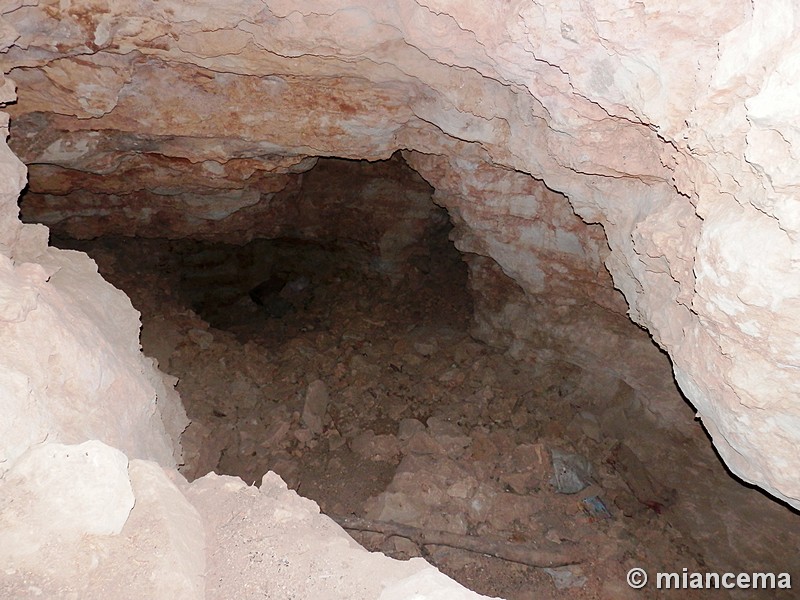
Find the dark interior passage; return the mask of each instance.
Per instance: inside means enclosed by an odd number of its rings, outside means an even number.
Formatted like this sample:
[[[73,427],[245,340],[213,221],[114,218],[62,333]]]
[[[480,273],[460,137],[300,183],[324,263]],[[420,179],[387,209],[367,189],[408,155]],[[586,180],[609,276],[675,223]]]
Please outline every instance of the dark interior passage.
[[[411,221],[388,220],[402,243],[370,243],[386,237],[386,227],[358,240],[353,231],[302,238],[291,222],[284,230],[295,237],[257,238],[237,244],[210,240],[102,237],[93,240],[53,239],[56,245],[84,250],[95,258],[104,277],[127,293],[143,317],[142,346],[164,371],[173,375],[192,424],[183,435],[186,477],[193,479],[211,471],[239,476],[252,485],[271,469],[334,518],[361,518],[350,532],[366,546],[400,558],[422,555],[469,587],[486,594],[523,600],[536,588],[538,598],[591,597],[615,579],[608,574],[642,563],[676,571],[722,565],[729,570],[789,568],[793,560],[778,550],[792,545],[796,534],[783,528],[784,510],[756,492],[742,488],[722,471],[701,435],[692,440],[655,427],[623,385],[609,403],[594,380],[572,363],[551,361],[545,366],[514,361],[503,348],[492,348],[471,337],[472,301],[468,264],[477,258],[459,253],[450,241],[451,227],[445,211],[431,203],[430,190]],[[523,548],[522,561],[487,556],[498,549]],[[422,543],[411,535],[414,531],[441,534],[440,543]],[[376,530],[388,523],[401,525],[411,537]],[[477,553],[452,542],[492,541]],[[369,178],[352,182],[354,189],[375,189]],[[729,536],[730,531],[750,531],[748,538]],[[364,221],[347,219],[362,233]]]

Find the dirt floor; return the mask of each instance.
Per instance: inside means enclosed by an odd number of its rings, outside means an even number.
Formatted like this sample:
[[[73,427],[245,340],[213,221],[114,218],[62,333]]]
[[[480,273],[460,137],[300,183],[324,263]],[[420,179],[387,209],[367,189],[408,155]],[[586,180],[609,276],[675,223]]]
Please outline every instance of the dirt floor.
[[[213,469],[258,484],[266,471],[275,471],[295,490],[318,503],[322,511],[345,524],[361,544],[399,558],[421,555],[470,589],[511,600],[662,597],[655,592],[630,590],[625,575],[634,566],[654,572],[788,572],[800,578],[800,516],[726,474],[699,425],[693,438],[657,428],[632,401],[630,390],[619,384],[614,403],[599,402],[594,382],[569,363],[532,366],[512,361],[502,349],[488,347],[469,336],[471,309],[466,269],[457,252],[445,242],[432,242],[429,254],[416,257],[409,275],[398,281],[365,270],[355,250],[264,241],[249,249],[175,241],[107,239],[91,242],[55,241],[56,245],[88,251],[108,280],[128,293],[143,319],[142,346],[163,370],[178,378],[177,386],[192,423],[183,438],[190,480]],[[792,597],[792,591],[683,591],[674,597]],[[250,296],[266,270],[275,276]]]

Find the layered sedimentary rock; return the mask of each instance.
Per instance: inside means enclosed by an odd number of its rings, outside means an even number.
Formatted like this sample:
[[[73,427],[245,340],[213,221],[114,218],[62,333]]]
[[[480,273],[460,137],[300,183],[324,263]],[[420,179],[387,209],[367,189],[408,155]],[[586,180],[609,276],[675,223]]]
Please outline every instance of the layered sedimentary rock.
[[[645,327],[672,358],[675,375],[732,471],[799,506],[796,449],[800,437],[797,372],[800,275],[795,265],[800,217],[796,196],[796,120],[797,8],[787,1],[771,7],[749,3],[558,4],[428,1],[391,3],[238,2],[233,4],[94,2],[11,4],[3,8],[7,40],[19,36],[3,58],[3,68],[19,85],[19,101],[13,108],[13,148],[31,168],[31,190],[22,205],[27,217],[77,235],[85,217],[139,234],[171,224],[183,235],[194,222],[199,236],[270,200],[292,174],[308,169],[317,155],[384,160],[400,149],[437,190],[438,200],[450,210],[462,248],[491,258],[498,267],[472,267],[488,281],[511,278],[519,288],[519,306],[490,328],[509,343],[545,337],[574,362],[618,361],[644,347],[622,332],[606,351],[592,341],[619,327],[614,317],[624,311],[600,265],[604,263],[627,302],[630,318]],[[641,390],[643,403],[663,417],[677,412],[645,391],[659,386],[637,380],[636,368],[621,368],[619,378]],[[596,225],[584,225],[569,215],[566,202],[584,222],[602,225],[608,249]],[[491,295],[476,278],[476,297]],[[129,329],[122,337],[129,348],[136,334]],[[540,310],[531,321],[525,313],[533,306]],[[579,335],[591,326],[599,335]]]
[[[25,168],[4,145],[3,160],[2,228],[0,232],[0,254],[3,344],[0,352],[2,397],[6,417],[0,427],[3,443],[0,449],[0,475],[33,445],[48,442],[76,443],[98,438],[126,452],[130,457],[154,459],[168,465],[180,461],[179,435],[188,422],[172,383],[141,354],[138,340],[139,318],[126,296],[99,277],[95,263],[82,253],[68,252],[47,247],[47,229],[39,225],[24,225],[17,220],[17,197],[25,182]],[[7,85],[4,101],[12,100]]]

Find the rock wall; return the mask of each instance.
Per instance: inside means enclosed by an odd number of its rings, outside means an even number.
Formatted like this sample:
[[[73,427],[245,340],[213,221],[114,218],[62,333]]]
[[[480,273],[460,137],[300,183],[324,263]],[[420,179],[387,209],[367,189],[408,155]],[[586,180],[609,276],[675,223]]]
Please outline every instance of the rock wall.
[[[610,254],[602,226],[585,224],[572,210],[566,197],[527,174],[494,166],[473,157],[472,163],[464,151],[458,158],[407,153],[408,162],[436,187],[435,200],[447,208],[455,224],[455,244],[465,255],[470,271],[470,285],[475,303],[474,336],[493,345],[507,347],[516,358],[541,363],[566,361],[579,366],[597,398],[612,403],[620,389],[632,389],[637,404],[650,411],[660,423],[685,430],[690,422],[675,391],[669,360],[655,348],[650,337],[624,317],[627,307],[602,263]]]
[[[251,166],[205,161],[199,167],[186,160],[174,160],[147,154],[128,157],[110,173],[94,173],[36,161],[47,160],[46,156],[30,154],[32,147],[20,146],[30,167],[30,185],[24,196],[22,219],[42,223],[63,235],[79,239],[90,239],[101,235],[200,240],[242,244],[254,238],[288,238],[359,247],[395,268],[407,258],[413,247],[439,221],[430,186],[399,157],[374,163],[311,157],[292,165],[288,159],[276,160],[274,165],[265,165],[262,161],[250,160]]]
[[[628,312],[671,356],[676,377],[733,472],[800,507],[796,449],[800,436],[798,346],[800,273],[795,266],[800,222],[796,193],[796,82],[798,9],[788,0],[773,4],[660,2],[657,6],[610,1],[598,4],[562,3],[555,7],[526,2],[429,0],[388,3],[277,1],[228,4],[161,2],[155,5],[106,0],[90,2],[5,5],[6,31],[20,34],[3,58],[3,69],[19,84],[19,103],[10,109],[14,119],[13,149],[42,176],[32,187],[42,204],[30,217],[46,220],[61,209],[58,200],[81,188],[82,203],[69,209],[113,222],[144,223],[169,202],[201,221],[233,213],[273,192],[244,195],[242,181],[257,174],[302,169],[315,156],[379,159],[405,148],[460,224],[463,248],[491,256],[542,314],[522,331],[522,341],[550,322],[543,334],[568,349],[589,322],[600,332],[614,329],[620,303],[604,285],[601,260],[628,303]],[[587,364],[599,353],[614,361],[643,347],[639,342],[598,350],[591,342],[575,349],[570,359]],[[132,211],[110,210],[131,187],[145,191]],[[562,197],[586,223],[602,225],[610,251],[605,250],[597,228],[569,220]],[[564,305],[582,307],[573,320],[557,318]],[[499,174],[509,175],[499,196],[488,194]],[[159,183],[173,178],[192,196]],[[632,379],[636,366],[620,369]]]
[[[5,418],[0,426],[0,476],[31,446],[45,442],[77,443],[96,438],[125,451],[131,457],[153,459],[170,466],[180,462],[181,455],[178,437],[188,422],[171,380],[156,369],[151,360],[142,356],[138,342],[139,318],[126,296],[101,278],[93,261],[82,253],[61,251],[47,246],[47,229],[40,225],[24,225],[17,220],[17,197],[25,182],[25,167],[2,143],[2,229],[0,233],[0,288],[3,343],[0,352],[0,385]],[[13,100],[13,84],[6,80],[4,102]],[[7,136],[7,124],[0,135]]]

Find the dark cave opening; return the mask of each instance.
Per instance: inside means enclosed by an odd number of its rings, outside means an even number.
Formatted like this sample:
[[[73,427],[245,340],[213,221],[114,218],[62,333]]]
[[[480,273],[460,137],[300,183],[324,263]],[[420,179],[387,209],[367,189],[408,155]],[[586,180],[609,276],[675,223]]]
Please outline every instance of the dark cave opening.
[[[31,211],[51,227],[52,244],[58,247],[84,250],[97,259],[103,275],[129,293],[136,307],[147,306],[146,294],[115,276],[119,273],[139,271],[144,280],[156,277],[163,280],[153,285],[193,311],[212,328],[235,333],[242,339],[260,335],[271,340],[291,338],[293,332],[328,328],[332,312],[339,306],[353,306],[369,318],[368,309],[380,299],[419,324],[452,320],[455,327],[465,328],[473,313],[466,256],[456,250],[451,240],[453,228],[447,210],[433,203],[433,189],[397,153],[389,160],[368,162],[330,158],[318,158],[309,171],[290,175],[278,193],[263,193],[256,207],[248,207],[243,214],[226,215],[216,229],[206,221],[185,236],[171,230],[176,220],[167,196],[163,206],[139,206],[134,195],[120,222],[116,222],[108,210],[71,210],[71,198],[31,193],[22,197],[21,210],[24,219]],[[134,224],[144,215],[156,226],[142,233]],[[53,210],[41,212],[45,204]]]
[[[276,238],[258,237],[269,225],[253,224],[253,238],[236,244],[213,239],[143,238],[111,234],[80,240],[62,233],[74,232],[75,221],[69,219],[50,242],[57,247],[85,251],[97,261],[102,276],[126,293],[142,315],[142,351],[156,359],[161,369],[179,378],[177,387],[192,422],[182,441],[188,452],[184,473],[193,478],[213,470],[255,482],[271,467],[292,481],[293,477],[272,454],[242,442],[241,430],[257,421],[255,436],[290,423],[291,434],[281,449],[296,455],[320,445],[318,430],[310,436],[302,417],[304,395],[310,382],[346,378],[346,372],[363,370],[374,377],[405,378],[398,389],[395,381],[382,382],[367,391],[375,406],[360,413],[355,405],[341,410],[332,402],[325,427],[337,422],[336,432],[356,432],[366,425],[380,434],[396,434],[401,416],[428,418],[432,406],[390,407],[390,401],[415,387],[413,369],[439,350],[436,336],[443,332],[469,344],[472,352],[483,345],[469,336],[472,308],[467,262],[450,240],[452,227],[446,210],[432,203],[433,190],[397,156],[390,161],[369,162],[321,159],[282,203],[294,205],[277,209],[296,218],[283,220]],[[280,408],[276,414],[258,415],[261,404]],[[364,217],[367,211],[386,212],[384,220]],[[301,209],[317,208],[318,216],[298,216]],[[363,418],[359,425],[348,424],[348,414]]]
[[[193,238],[121,236],[118,224],[93,239],[77,240],[67,234],[80,230],[103,232],[73,219],[53,228],[55,246],[84,250],[95,259],[104,278],[127,293],[142,316],[141,346],[176,382],[191,422],[182,439],[186,462],[182,473],[192,480],[212,471],[239,477],[255,485],[268,470],[278,473],[291,488],[316,501],[324,513],[473,538],[501,537],[522,544],[540,544],[568,556],[577,546],[612,565],[645,551],[670,565],[721,562],[741,565],[740,546],[718,548],[704,539],[684,541],[702,520],[711,531],[731,515],[740,493],[721,473],[705,477],[687,497],[681,477],[661,459],[667,451],[680,464],[693,465],[695,448],[678,436],[648,428],[629,387],[612,379],[586,387],[593,375],[566,361],[537,364],[511,358],[505,348],[488,346],[472,336],[474,300],[470,268],[483,272],[482,302],[500,315],[508,295],[525,296],[490,258],[460,253],[453,245],[449,214],[432,201],[433,190],[396,157],[391,163],[325,159],[266,202],[275,222],[243,219],[228,234],[205,229]],[[579,583],[584,573],[575,568],[548,575],[538,568],[437,544],[427,545],[370,531],[351,531],[363,545],[400,558],[422,555],[462,583],[483,593],[512,598],[532,580],[563,577]],[[696,498],[707,500],[724,484],[730,495],[725,509],[712,519]],[[619,386],[609,405],[596,391],[606,385]]]

